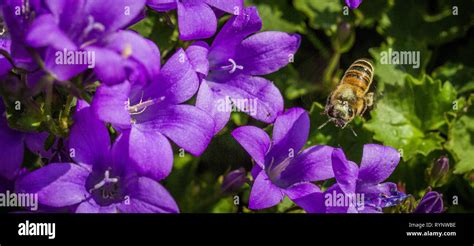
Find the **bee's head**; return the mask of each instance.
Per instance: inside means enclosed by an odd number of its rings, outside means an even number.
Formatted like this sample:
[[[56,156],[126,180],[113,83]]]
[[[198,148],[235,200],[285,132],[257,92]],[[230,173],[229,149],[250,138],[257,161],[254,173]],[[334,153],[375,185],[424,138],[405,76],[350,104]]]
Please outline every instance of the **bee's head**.
[[[352,109],[347,101],[336,100],[335,102],[328,107],[327,112],[328,115],[331,119],[336,125],[338,127],[344,127],[348,124],[347,123],[354,119],[355,115],[354,111]]]

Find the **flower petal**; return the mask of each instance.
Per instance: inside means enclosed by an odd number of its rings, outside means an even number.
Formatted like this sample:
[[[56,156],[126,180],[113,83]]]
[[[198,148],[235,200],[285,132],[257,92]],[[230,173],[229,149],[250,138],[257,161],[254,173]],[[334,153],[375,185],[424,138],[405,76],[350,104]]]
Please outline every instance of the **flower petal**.
[[[263,168],[265,160],[265,155],[270,147],[271,142],[268,134],[261,129],[253,126],[243,126],[234,130],[231,134],[239,143],[249,154],[255,161],[255,162]]]
[[[221,10],[232,14],[237,15],[241,14],[244,5],[243,0],[206,0],[206,4],[207,3],[212,6]]]
[[[285,66],[293,60],[294,56],[300,45],[301,37],[296,34],[288,34],[283,32],[279,32],[267,31],[269,32],[264,32],[253,35],[243,41],[237,48],[239,51],[235,58],[236,63],[243,66],[243,70],[245,74],[254,75],[266,75],[274,72]]]
[[[90,107],[88,107],[76,113],[74,118],[75,120],[70,132],[69,145],[69,151],[71,156],[76,162],[87,166],[96,165],[106,161],[110,146],[110,137],[107,129],[104,123],[96,118]]]
[[[129,113],[127,109],[127,104],[131,87],[130,83],[127,81],[113,86],[108,86],[104,84],[100,86],[97,90],[92,102],[92,109],[96,116],[103,121],[112,123],[115,127],[124,128],[129,128],[131,123],[131,118]]]
[[[392,173],[397,166],[400,160],[400,155],[398,151],[391,147],[374,144],[366,144],[364,146],[363,155],[359,172],[359,178],[361,182],[374,184],[382,182],[388,178]]]
[[[276,205],[281,202],[284,197],[284,195],[281,189],[273,184],[266,174],[265,171],[261,171],[258,175],[253,184],[252,187],[249,199],[249,208],[255,210],[268,208]]]
[[[5,119],[1,118],[0,121],[0,177],[10,180],[14,180],[18,173],[20,169],[21,165],[23,161],[24,151],[24,135],[20,132],[10,129]],[[3,112],[0,112],[0,116],[3,116]]]
[[[209,45],[203,41],[199,41],[194,43],[191,46],[186,49],[186,54],[189,59],[191,64],[195,71],[205,76],[209,75],[208,74],[209,68],[208,54],[209,50]]]
[[[131,66],[124,62],[124,58],[112,50],[98,47],[94,46],[90,46],[85,49],[92,54],[93,54],[94,60],[93,68],[98,80],[108,85],[118,84],[128,79],[126,69]]]
[[[131,24],[135,19],[143,10],[145,6],[146,0],[103,0],[99,2],[95,1],[88,1],[86,6],[87,12],[94,17],[94,21],[103,24],[106,28],[105,32],[113,32],[119,29],[124,28]]]
[[[344,153],[342,149],[337,148],[333,150],[332,157],[332,165],[334,174],[338,185],[342,191],[346,194],[355,194],[356,190],[356,184],[358,176],[358,168],[356,164],[352,162],[347,160]]]
[[[85,167],[71,163],[51,163],[46,166],[36,170],[20,178],[16,183],[16,192],[21,193],[38,193],[38,201],[40,204],[52,207],[63,207],[77,204],[88,198],[90,195],[86,188],[86,181],[90,173]]]
[[[305,150],[293,159],[286,169],[281,173],[280,179],[284,181],[288,184],[293,184],[303,182],[308,182],[319,181],[329,179],[334,177],[331,158],[334,148],[327,146],[314,146]]]
[[[196,106],[201,109],[208,113],[214,120],[215,124],[214,134],[216,134],[223,129],[229,120],[231,112],[230,110],[226,110],[227,108],[231,108],[231,102],[225,98],[225,96],[220,92],[218,88],[210,87],[216,84],[214,83],[203,80],[201,83],[197,96],[196,102]]]
[[[354,9],[359,7],[359,6],[362,2],[362,0],[345,0],[346,5],[351,9]]]
[[[129,196],[130,202],[123,202],[118,205],[119,212],[130,213],[179,213],[179,209],[176,203],[173,198],[165,188],[157,182],[151,179],[144,177],[139,177],[128,184],[126,193],[130,195]]]
[[[70,50],[59,50],[52,47],[48,47],[50,48],[46,48],[44,62],[47,71],[49,71],[57,80],[62,81],[68,80],[72,78],[82,72],[87,70],[88,66],[85,61],[80,64],[77,64],[71,61],[67,61],[68,57],[72,57],[71,54],[77,55],[78,54],[88,54],[86,53],[73,53],[76,52],[84,52],[86,51]]]
[[[267,157],[266,163],[272,162],[271,158],[273,158],[273,162],[277,164],[286,159],[292,154],[296,155],[305,144],[308,137],[310,122],[308,114],[303,108],[290,108],[284,113],[276,118],[274,125],[272,138],[273,140],[273,145]]]
[[[238,75],[228,80],[225,84],[217,83],[212,84],[212,87],[221,91],[221,94],[226,95],[231,102],[242,112],[244,112],[256,119],[268,123],[272,123],[276,118],[284,109],[283,97],[277,87],[271,82],[266,79],[259,77],[255,77],[244,75]]]
[[[144,98],[159,98],[164,97],[163,101],[173,104],[178,104],[186,101],[195,95],[199,87],[199,77],[186,53],[183,49],[180,49],[170,58],[160,71],[159,75],[144,92]]]
[[[177,1],[178,16],[179,30],[181,40],[194,40],[208,38],[214,35],[216,31],[217,27],[217,20],[215,15],[211,7],[206,4],[202,1],[197,1]]]
[[[194,106],[188,105],[170,105],[165,107],[159,107],[151,108],[147,115],[152,116],[148,119],[141,119],[142,115],[137,115],[136,118],[137,122],[144,122],[139,125],[163,134],[172,140],[179,146],[197,156],[203,153],[207,147],[214,134],[214,120],[204,111]],[[191,138],[194,141],[190,141]]]
[[[48,46],[54,47],[55,49],[60,50],[66,49],[69,50],[76,50],[77,47],[69,38],[59,27],[53,15],[47,14],[43,14],[36,18],[30,27],[26,37],[26,42],[31,46],[37,48]]]
[[[147,5],[151,8],[159,12],[164,12],[178,8],[177,7],[176,0],[147,0]]]
[[[168,176],[171,171],[173,163],[173,154],[171,146],[168,140],[160,133],[153,129],[138,124],[134,124],[130,131],[124,132],[123,141],[129,141],[129,154],[138,174],[152,178],[158,181],[163,179]],[[124,136],[129,135],[129,138]]]
[[[325,212],[325,210],[323,198],[323,194],[317,186],[311,183],[300,183],[292,186],[285,190],[285,194],[294,202],[299,206],[309,213],[321,213]]]
[[[108,213],[118,213],[116,204],[111,204],[107,206],[102,206],[96,203],[97,202],[93,199],[91,198],[85,201],[84,201],[78,205],[75,212],[78,213],[101,213],[99,214]]]
[[[236,47],[240,44],[242,40],[251,34],[259,31],[262,27],[262,23],[256,7],[249,7],[244,9],[241,15],[231,17],[217,35],[212,44],[209,54],[210,63],[212,67],[216,67],[226,65],[228,64],[228,59],[234,57],[237,51]]]
[[[147,69],[143,70],[147,75],[148,79],[151,80],[158,76],[160,69],[160,52],[158,48],[154,43],[149,40],[142,37],[136,33],[131,31],[125,30],[127,31],[120,31],[112,34],[107,37],[105,42],[107,43],[105,47],[113,50],[119,54],[121,54],[122,60],[127,59],[132,60],[140,64]],[[110,63],[109,66],[113,67],[121,65],[119,64]]]

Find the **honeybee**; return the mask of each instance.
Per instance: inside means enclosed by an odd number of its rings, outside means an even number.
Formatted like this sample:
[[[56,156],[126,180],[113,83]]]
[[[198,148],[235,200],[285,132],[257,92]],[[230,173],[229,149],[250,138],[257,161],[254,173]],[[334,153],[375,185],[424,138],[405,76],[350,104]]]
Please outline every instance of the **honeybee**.
[[[371,62],[366,59],[358,59],[347,69],[335,90],[329,95],[323,114],[327,115],[329,119],[327,122],[320,126],[320,128],[324,127],[330,121],[334,122],[337,127],[344,128],[357,116],[362,116],[367,109],[373,105],[374,92],[368,92],[373,79],[374,68]]]

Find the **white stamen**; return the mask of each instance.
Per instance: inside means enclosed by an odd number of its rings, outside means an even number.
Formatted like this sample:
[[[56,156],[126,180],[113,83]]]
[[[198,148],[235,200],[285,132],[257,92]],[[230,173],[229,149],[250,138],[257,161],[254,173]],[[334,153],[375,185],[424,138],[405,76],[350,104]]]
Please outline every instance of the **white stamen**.
[[[230,59],[227,60],[232,64],[224,67],[222,67],[226,69],[231,68],[229,72],[230,74],[234,73],[237,69],[242,70],[245,68],[241,65],[237,65],[235,61],[234,60],[230,58]]]
[[[104,179],[102,180],[98,183],[89,191],[90,193],[95,190],[102,188],[105,185],[109,183],[116,183],[120,180],[117,178],[110,178],[110,172],[111,171],[107,170],[104,175]]]
[[[163,100],[167,97],[163,96],[157,99],[152,99],[145,101],[143,101],[143,91],[139,103],[133,106],[130,105],[130,99],[128,99],[127,104],[127,108],[131,116],[132,115],[138,115],[144,112],[148,107],[160,102],[165,101]]]

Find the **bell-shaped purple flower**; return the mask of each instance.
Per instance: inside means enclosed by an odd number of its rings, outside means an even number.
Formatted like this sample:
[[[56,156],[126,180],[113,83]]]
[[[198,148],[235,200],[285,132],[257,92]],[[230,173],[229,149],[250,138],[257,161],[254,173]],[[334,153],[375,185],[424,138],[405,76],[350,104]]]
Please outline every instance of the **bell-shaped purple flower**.
[[[337,183],[324,192],[324,211],[317,212],[336,213],[378,213],[382,212],[382,208],[396,205],[408,196],[397,190],[397,185],[390,182],[381,183],[389,177],[399,163],[400,155],[398,151],[390,147],[374,144],[364,144],[363,156],[360,167],[355,163],[346,159],[345,155],[342,149],[335,149],[332,155],[332,166]]]
[[[159,180],[166,176],[170,173],[173,162],[173,153],[168,138],[187,151],[194,155],[201,155],[213,137],[214,121],[206,112],[194,106],[182,104],[195,94],[199,85],[199,78],[191,62],[187,52],[181,49],[170,58],[161,70],[158,76],[148,84],[132,83],[126,81],[120,84],[112,86],[103,85],[97,90],[92,103],[92,108],[99,119],[110,123],[124,134],[123,138],[130,143],[130,156],[136,165],[140,173]]]
[[[441,194],[435,191],[428,191],[424,196],[416,208],[414,212],[415,213],[440,213],[444,212],[444,208],[442,196]]]
[[[34,193],[38,194],[38,201],[40,205],[49,208],[74,208],[76,213],[174,213],[179,211],[177,205],[167,190],[156,181],[138,174],[130,163],[129,154],[129,144],[124,135],[120,135],[113,145],[111,145],[108,131],[104,123],[95,118],[89,107],[85,107],[75,114],[75,122],[71,130],[69,145],[70,154],[75,163],[51,163],[24,176],[16,181],[16,192]]]
[[[181,40],[194,40],[208,38],[215,34],[217,27],[217,18],[213,8],[235,15],[239,15],[243,9],[244,4],[242,0],[161,0],[148,0],[146,4],[156,11],[162,12],[177,9],[178,21],[180,37]]]
[[[49,0],[44,2],[48,11],[37,16],[34,20],[26,35],[25,40],[27,45],[36,49],[44,61],[44,68],[58,80],[68,80],[88,69],[93,69],[97,78],[106,84],[115,84],[127,80],[148,80],[156,76],[159,71],[159,63],[160,57],[158,48],[150,41],[131,31],[118,31],[134,23],[142,12],[145,5],[145,0]]]
[[[260,76],[272,73],[285,66],[293,60],[295,54],[299,47],[301,37],[296,34],[269,31],[257,33],[263,25],[255,7],[244,8],[242,14],[230,18],[218,34],[209,48],[204,42],[197,43],[196,47],[192,61],[204,78],[199,89],[196,105],[211,114],[216,122],[215,132],[220,131],[228,121],[232,110],[236,109],[246,113],[258,120],[268,123],[273,123],[276,118],[284,109],[283,97],[277,87],[270,81]]]
[[[37,68],[33,58],[27,48],[26,37],[27,32],[34,20],[34,17],[45,12],[44,3],[40,0],[5,0],[0,3],[0,48],[8,52],[15,66],[16,67],[31,71]],[[12,64],[4,59],[2,55],[0,55],[0,76],[12,68]]]
[[[325,180],[334,177],[331,165],[331,155],[334,148],[327,146],[314,146],[301,151],[307,140],[310,126],[309,117],[306,111],[300,108],[291,108],[277,118],[274,125],[272,139],[262,130],[253,126],[242,126],[232,132],[233,137],[238,141],[254,160],[256,164],[252,170],[252,175],[254,179],[250,195],[249,204],[249,209],[264,209],[278,204],[286,196],[308,212],[316,211],[318,204],[312,201],[314,194],[321,194],[319,187],[310,182]]]

